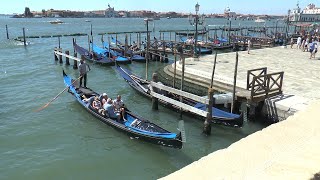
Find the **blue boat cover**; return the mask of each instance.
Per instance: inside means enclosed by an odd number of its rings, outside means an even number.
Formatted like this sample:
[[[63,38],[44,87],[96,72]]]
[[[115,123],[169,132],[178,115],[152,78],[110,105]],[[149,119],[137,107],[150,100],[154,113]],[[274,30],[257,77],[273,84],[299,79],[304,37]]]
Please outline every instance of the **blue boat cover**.
[[[109,48],[109,43],[105,42],[103,42],[103,47],[106,49],[104,49],[107,53],[111,52],[110,53],[114,58],[115,56],[115,60],[118,61],[129,61],[128,58],[124,57],[121,55],[119,55],[119,53],[110,49]]]
[[[90,45],[92,48],[93,52],[99,55],[106,57],[108,56],[108,51],[105,49],[101,48],[96,45],[92,43],[90,43]]]
[[[235,118],[239,118],[240,116],[240,115],[227,112],[214,107],[212,107],[212,111],[213,117],[221,117],[233,119]],[[206,107],[207,108],[205,104],[201,103],[198,103],[193,107],[206,111]]]

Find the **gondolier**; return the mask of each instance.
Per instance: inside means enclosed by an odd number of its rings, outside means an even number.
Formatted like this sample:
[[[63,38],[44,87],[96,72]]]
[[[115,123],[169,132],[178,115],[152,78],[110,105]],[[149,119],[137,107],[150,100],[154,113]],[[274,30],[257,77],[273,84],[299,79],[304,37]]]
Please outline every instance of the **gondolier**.
[[[81,76],[80,78],[79,89],[82,85],[82,81],[84,78],[84,86],[86,89],[87,74],[87,72],[91,70],[89,65],[85,63],[85,62],[82,58],[80,61],[79,68],[80,76]],[[88,71],[87,69],[88,67]]]
[[[183,47],[184,49],[183,45],[179,44],[178,43],[177,50],[180,56],[180,62],[182,62],[183,57],[184,59],[183,54]]]

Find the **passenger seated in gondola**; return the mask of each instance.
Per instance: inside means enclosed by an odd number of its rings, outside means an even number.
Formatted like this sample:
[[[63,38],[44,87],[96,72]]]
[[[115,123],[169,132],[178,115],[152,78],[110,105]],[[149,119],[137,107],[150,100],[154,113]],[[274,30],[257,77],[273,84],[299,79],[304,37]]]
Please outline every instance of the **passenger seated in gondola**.
[[[120,120],[120,112],[115,110],[115,108],[112,103],[112,99],[108,98],[107,102],[103,105],[104,110],[108,113],[109,117],[115,119]]]
[[[92,107],[97,110],[101,109],[102,105],[99,99],[99,97],[95,96],[95,97],[92,103]]]
[[[103,94],[99,96],[99,100],[101,101],[102,105],[104,105],[108,98],[108,95],[105,93],[103,93]]]
[[[115,100],[113,100],[113,105],[116,111],[120,111],[120,108],[124,107],[124,104],[122,100],[120,95],[119,94]]]

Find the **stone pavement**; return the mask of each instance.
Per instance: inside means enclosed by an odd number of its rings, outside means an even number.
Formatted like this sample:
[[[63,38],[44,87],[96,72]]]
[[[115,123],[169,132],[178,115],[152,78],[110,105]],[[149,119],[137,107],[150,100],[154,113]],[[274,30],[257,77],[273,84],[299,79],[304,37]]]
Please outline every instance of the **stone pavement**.
[[[295,112],[304,108],[312,101],[320,98],[320,60],[318,60],[320,55],[316,56],[316,59],[309,60],[310,53],[295,49],[279,47],[270,48],[251,50],[249,55],[246,51],[239,52],[239,59],[237,81],[237,87],[246,88],[247,72],[249,70],[258,68],[267,67],[269,73],[284,71],[283,93],[291,99],[286,99],[282,101],[276,100],[278,106],[282,108],[281,111],[291,111]],[[234,70],[236,54],[234,51],[230,53],[218,54],[215,74],[215,78],[214,80],[223,82],[232,85],[233,83]],[[186,63],[185,72],[190,76],[195,75],[200,76],[205,79],[210,80],[213,67],[214,55],[206,55],[208,56],[203,56],[198,59],[190,58],[186,58]],[[181,64],[177,63],[177,70],[181,70]],[[293,96],[288,96],[289,95],[295,95]]]

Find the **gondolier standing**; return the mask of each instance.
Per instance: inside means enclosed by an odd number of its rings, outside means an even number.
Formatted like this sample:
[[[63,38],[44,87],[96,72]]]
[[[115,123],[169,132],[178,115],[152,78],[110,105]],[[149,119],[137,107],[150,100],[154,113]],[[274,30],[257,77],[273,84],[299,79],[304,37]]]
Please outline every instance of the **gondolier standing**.
[[[177,50],[180,56],[180,62],[179,63],[181,64],[183,57],[184,59],[183,54],[183,45],[179,44],[177,47]]]
[[[84,86],[86,89],[87,74],[87,72],[91,70],[89,65],[87,64],[86,63],[82,58],[80,61],[79,67],[80,77],[81,75],[80,80],[79,89],[82,85],[82,81],[84,78]],[[88,67],[88,71],[87,69]]]

